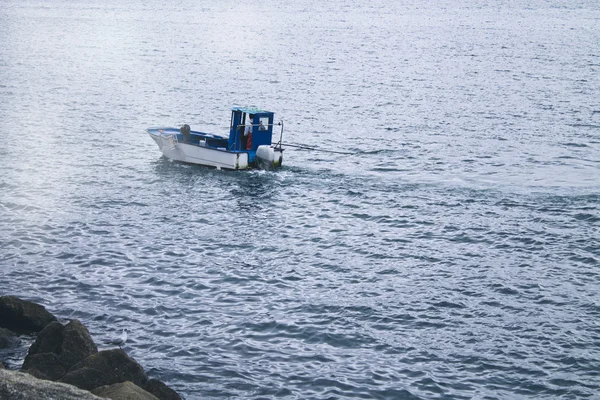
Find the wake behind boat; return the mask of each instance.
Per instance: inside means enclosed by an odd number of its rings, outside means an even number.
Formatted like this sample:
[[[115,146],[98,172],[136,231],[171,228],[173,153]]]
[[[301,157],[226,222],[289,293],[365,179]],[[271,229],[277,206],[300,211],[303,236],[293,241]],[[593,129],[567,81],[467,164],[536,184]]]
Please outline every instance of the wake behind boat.
[[[187,124],[180,128],[168,127],[158,127],[148,128],[147,132],[157,144],[162,153],[168,158],[177,161],[214,167],[218,169],[246,169],[256,167],[266,169],[281,167],[283,156],[283,150],[281,144],[283,129],[282,123],[280,138],[276,145],[272,145],[273,125],[274,113],[251,107],[233,107],[232,111],[229,137],[222,136],[196,131],[191,131]]]

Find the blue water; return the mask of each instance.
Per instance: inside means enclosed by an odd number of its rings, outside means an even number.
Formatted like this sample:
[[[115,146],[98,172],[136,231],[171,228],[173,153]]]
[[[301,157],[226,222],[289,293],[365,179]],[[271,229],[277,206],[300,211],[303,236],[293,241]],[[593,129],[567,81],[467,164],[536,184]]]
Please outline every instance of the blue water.
[[[0,10],[0,292],[40,302],[62,319],[80,318],[98,342],[126,327],[132,332],[125,349],[153,375],[190,399],[463,399],[600,398],[600,374],[600,5],[595,1],[369,1],[218,1],[2,1]],[[348,155],[287,149],[279,171],[226,172],[169,162],[145,133],[146,126],[190,124],[195,129],[226,135],[231,105],[259,105],[285,121],[284,142],[352,152]]]

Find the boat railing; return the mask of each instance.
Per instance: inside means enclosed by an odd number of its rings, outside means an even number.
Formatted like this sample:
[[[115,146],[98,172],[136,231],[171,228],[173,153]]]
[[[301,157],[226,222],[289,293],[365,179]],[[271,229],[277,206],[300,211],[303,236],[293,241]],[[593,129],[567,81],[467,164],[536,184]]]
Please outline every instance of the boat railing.
[[[248,127],[246,126],[251,126],[255,127],[256,126],[260,127],[277,126],[282,125],[282,122],[278,122],[280,123],[266,124],[240,124],[236,127],[238,127],[238,129]]]
[[[282,141],[284,126],[283,120],[282,120],[277,124],[281,126],[280,137],[278,142],[275,146],[275,149],[279,148],[280,151],[282,151],[281,145],[282,147]]]
[[[270,124],[240,124],[237,126],[237,130],[243,132],[246,126],[251,126],[253,127],[257,126],[265,128],[270,126],[273,127],[277,126],[281,126],[280,136],[279,140],[275,145],[274,147],[277,148],[277,147],[281,148],[284,127],[283,120],[279,121],[281,122]],[[234,146],[236,141],[239,136],[239,134],[235,137]]]

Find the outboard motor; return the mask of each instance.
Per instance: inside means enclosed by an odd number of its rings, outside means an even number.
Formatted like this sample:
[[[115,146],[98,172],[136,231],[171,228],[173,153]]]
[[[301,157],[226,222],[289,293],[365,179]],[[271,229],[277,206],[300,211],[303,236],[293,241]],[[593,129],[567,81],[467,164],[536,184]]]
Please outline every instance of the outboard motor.
[[[281,152],[276,152],[271,146],[267,145],[262,145],[257,148],[256,155],[256,161],[258,165],[261,169],[270,170],[271,168],[275,168],[281,166],[282,160],[282,156]]]
[[[190,135],[190,126],[186,124],[185,124],[180,128],[180,132],[183,136],[183,142],[185,143],[189,143],[191,142]]]

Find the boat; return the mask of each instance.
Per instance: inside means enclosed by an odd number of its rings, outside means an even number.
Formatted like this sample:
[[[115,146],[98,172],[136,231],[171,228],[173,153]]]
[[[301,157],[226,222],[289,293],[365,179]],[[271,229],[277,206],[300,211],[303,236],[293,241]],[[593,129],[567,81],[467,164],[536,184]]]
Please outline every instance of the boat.
[[[156,143],[163,155],[171,160],[229,170],[241,170],[253,168],[269,169],[281,167],[283,159],[282,139],[284,123],[280,122],[276,125],[282,127],[278,143],[273,144],[274,113],[253,107],[237,107],[232,108],[231,119],[228,137],[197,131],[192,131],[187,124],[180,127],[148,127],[147,132]]]

